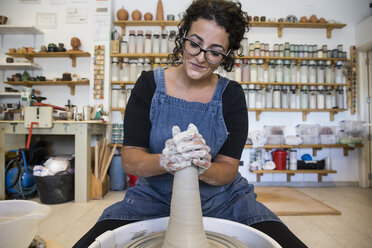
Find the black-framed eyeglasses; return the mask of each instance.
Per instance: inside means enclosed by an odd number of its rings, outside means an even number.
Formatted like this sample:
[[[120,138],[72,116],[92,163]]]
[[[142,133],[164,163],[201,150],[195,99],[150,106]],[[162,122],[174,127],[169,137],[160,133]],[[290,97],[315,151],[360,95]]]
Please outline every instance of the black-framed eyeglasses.
[[[188,54],[192,56],[196,56],[200,54],[202,52],[204,52],[204,57],[207,62],[211,64],[218,64],[224,60],[229,54],[230,50],[225,54],[221,52],[214,50],[208,49],[204,49],[197,43],[191,39],[187,37],[183,37],[184,45],[184,49]]]

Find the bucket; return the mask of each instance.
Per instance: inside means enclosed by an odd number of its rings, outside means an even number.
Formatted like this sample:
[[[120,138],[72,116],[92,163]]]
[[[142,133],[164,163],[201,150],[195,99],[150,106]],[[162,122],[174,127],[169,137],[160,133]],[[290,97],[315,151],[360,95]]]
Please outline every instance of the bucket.
[[[277,150],[272,153],[273,159],[274,162],[276,166],[276,170],[285,170],[286,168],[287,156],[287,152],[283,150]]]
[[[35,176],[35,180],[39,197],[40,197],[40,202],[44,204],[56,204],[63,203],[74,200],[74,174],[66,174],[67,175],[44,176],[46,177]]]
[[[125,189],[126,183],[126,174],[124,171],[121,161],[121,156],[119,155],[114,155],[109,168],[110,184],[110,190],[113,191],[122,191]]]

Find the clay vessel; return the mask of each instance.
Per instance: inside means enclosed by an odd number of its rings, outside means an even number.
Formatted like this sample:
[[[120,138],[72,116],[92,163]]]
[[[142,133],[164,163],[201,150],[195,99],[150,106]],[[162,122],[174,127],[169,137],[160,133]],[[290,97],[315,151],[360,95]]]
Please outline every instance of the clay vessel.
[[[117,14],[117,19],[121,21],[122,20],[128,20],[129,15],[127,10],[122,7],[122,8],[118,10],[116,14]]]
[[[162,0],[158,0],[157,6],[156,19],[157,20],[164,20],[164,14]]]
[[[132,14],[132,19],[137,21],[140,20],[141,20],[142,14],[139,10],[138,11],[137,9],[133,11]]]
[[[151,21],[153,19],[153,15],[149,12],[146,12],[144,15],[144,19],[147,21]]]
[[[307,17],[305,16],[303,16],[301,17],[299,22],[302,23],[307,23],[308,21]]]
[[[321,17],[323,18],[319,18],[318,23],[326,23],[328,22],[324,19],[326,18]]]
[[[310,23],[317,23],[318,21],[318,20],[316,16],[317,15],[312,15],[310,18]]]

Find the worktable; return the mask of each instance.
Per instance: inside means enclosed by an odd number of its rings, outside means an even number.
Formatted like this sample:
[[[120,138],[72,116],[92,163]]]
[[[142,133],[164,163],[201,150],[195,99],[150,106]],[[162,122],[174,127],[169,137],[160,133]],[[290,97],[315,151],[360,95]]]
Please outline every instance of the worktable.
[[[91,139],[93,135],[105,136],[105,125],[103,121],[53,121],[53,128],[33,128],[32,135],[74,135],[75,151],[75,202],[87,202],[90,197],[91,152]],[[10,141],[14,142],[15,137],[21,135],[25,135],[29,133],[29,128],[25,128],[23,121],[0,121],[0,200],[5,199],[5,162],[6,144],[10,144]],[[12,144],[12,149],[25,148],[26,146],[25,139],[15,142],[19,145]],[[13,140],[10,140],[12,135],[15,135]]]

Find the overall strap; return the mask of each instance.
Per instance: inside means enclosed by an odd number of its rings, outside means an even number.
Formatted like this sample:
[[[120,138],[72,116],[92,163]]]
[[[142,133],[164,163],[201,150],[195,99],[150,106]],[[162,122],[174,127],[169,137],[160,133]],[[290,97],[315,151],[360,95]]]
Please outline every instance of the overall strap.
[[[166,92],[165,85],[165,78],[164,69],[162,68],[155,68],[154,71],[154,75],[156,86],[156,91],[165,92]]]
[[[224,91],[228,84],[229,84],[230,80],[224,77],[220,76],[217,86],[212,99],[221,101],[222,100],[222,96]]]

